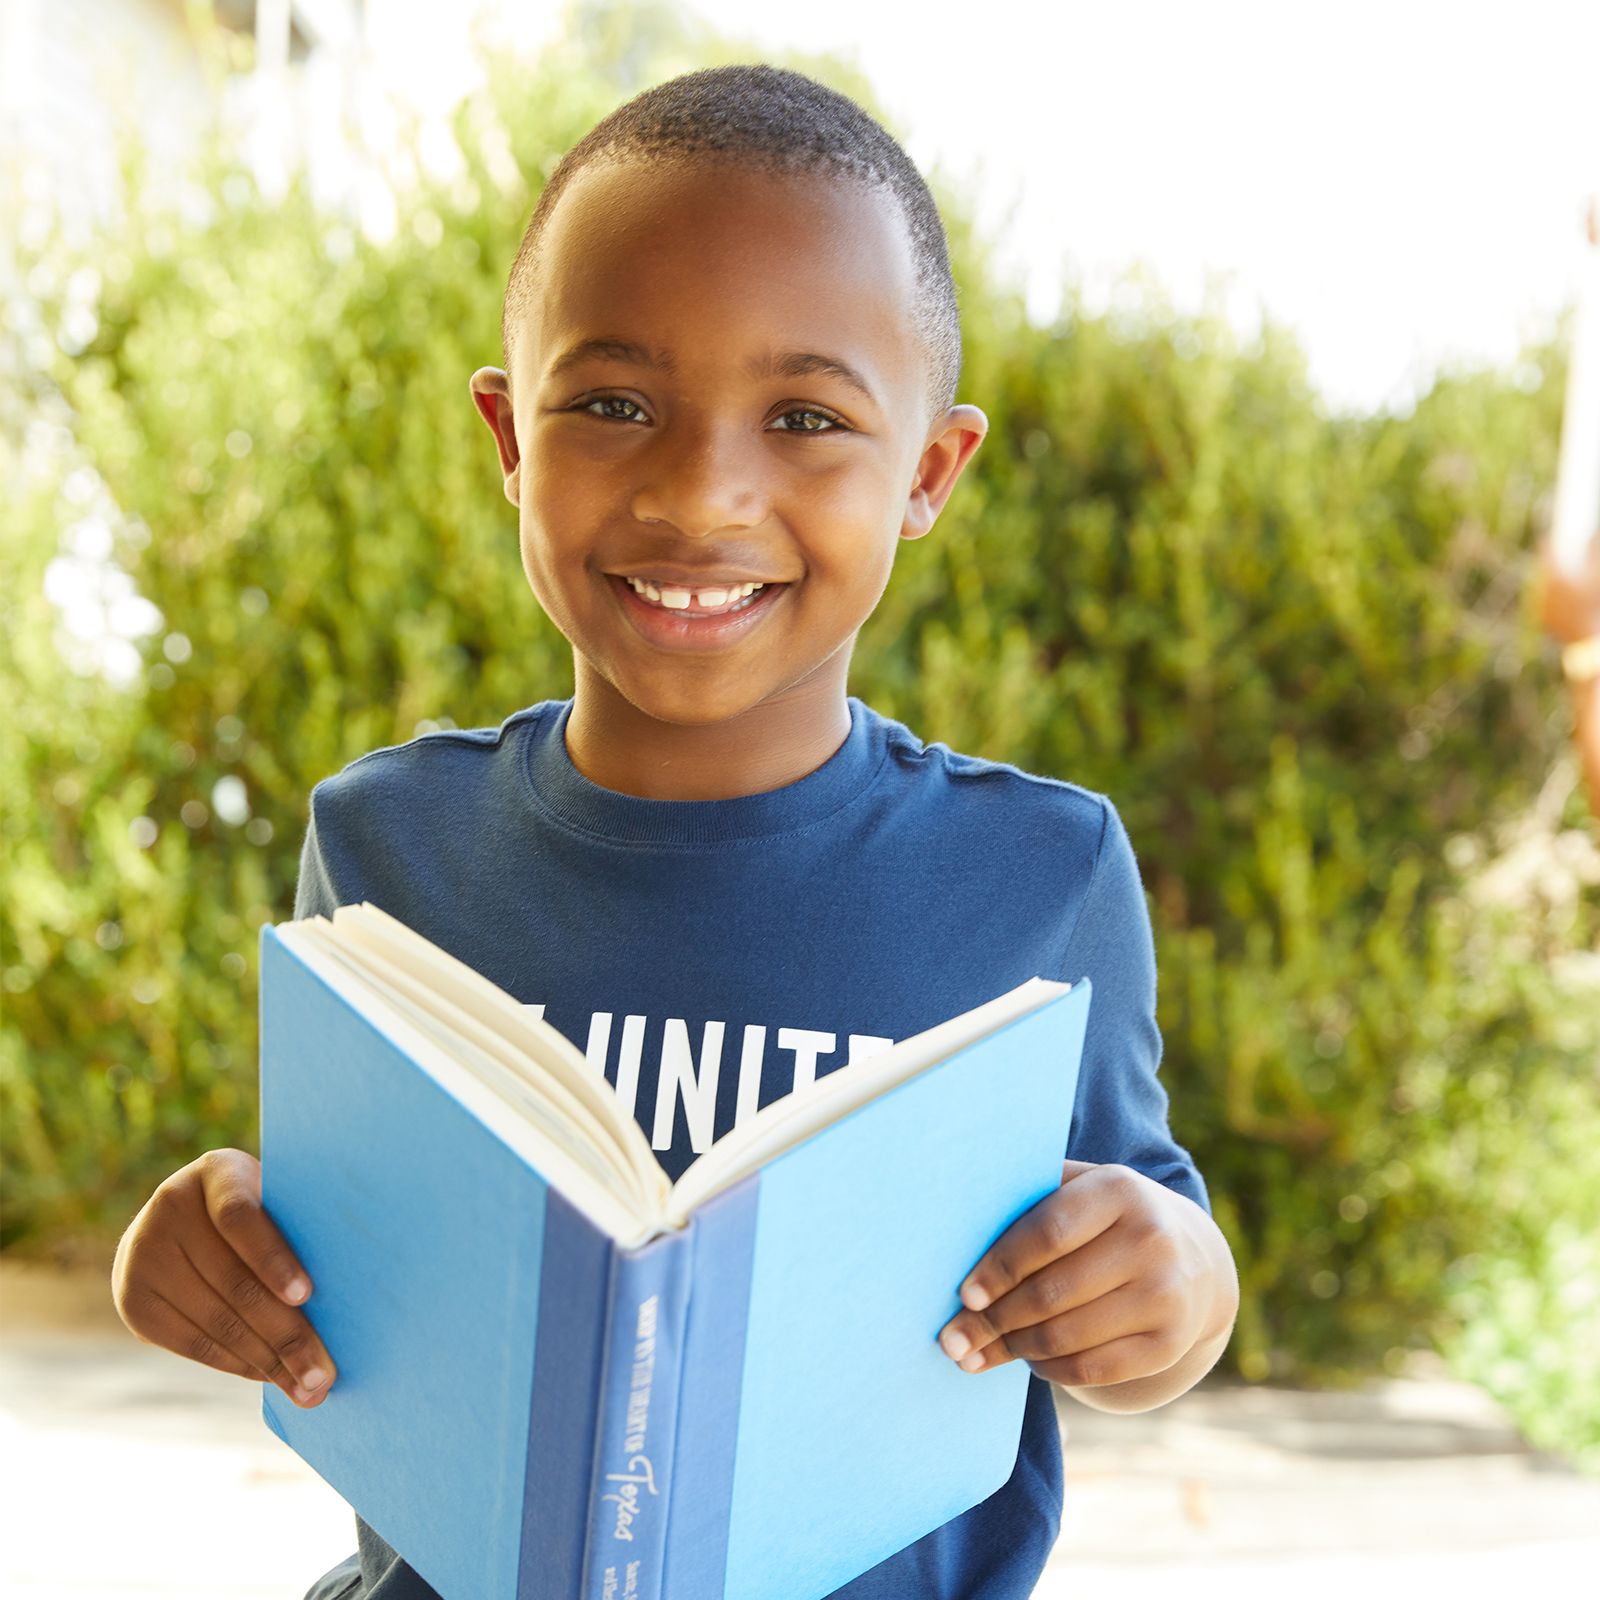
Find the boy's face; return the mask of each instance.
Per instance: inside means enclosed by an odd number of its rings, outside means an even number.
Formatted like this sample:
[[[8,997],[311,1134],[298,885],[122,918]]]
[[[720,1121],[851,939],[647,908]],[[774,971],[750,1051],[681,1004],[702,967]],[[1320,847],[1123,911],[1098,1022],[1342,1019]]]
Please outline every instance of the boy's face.
[[[914,266],[903,222],[889,192],[811,176],[774,176],[725,166],[676,163],[668,167],[590,166],[574,179],[546,223],[539,304],[514,336],[510,407],[505,373],[487,367],[473,376],[474,399],[498,441],[507,497],[520,508],[523,567],[538,601],[575,648],[578,670],[650,716],[673,724],[724,721],[764,703],[827,686],[841,697],[853,640],[885,590],[898,540],[925,534],[988,427],[977,408],[960,406],[927,423],[927,357],[910,324]],[[741,578],[769,586],[741,618],[710,624],[638,599],[620,574],[712,587]],[[772,364],[793,353],[826,356],[855,370],[867,392],[832,370],[790,375]]]

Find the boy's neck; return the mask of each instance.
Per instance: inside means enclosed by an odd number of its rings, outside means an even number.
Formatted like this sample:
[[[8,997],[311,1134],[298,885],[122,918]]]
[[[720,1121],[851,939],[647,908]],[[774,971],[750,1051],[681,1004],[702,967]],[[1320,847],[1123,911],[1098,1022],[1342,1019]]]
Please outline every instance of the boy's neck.
[[[843,676],[818,676],[729,720],[699,725],[668,723],[645,714],[579,659],[572,708],[566,727],[566,750],[575,768],[595,785],[620,793],[656,800],[717,800],[765,792],[799,781],[831,759],[849,736],[852,724]]]

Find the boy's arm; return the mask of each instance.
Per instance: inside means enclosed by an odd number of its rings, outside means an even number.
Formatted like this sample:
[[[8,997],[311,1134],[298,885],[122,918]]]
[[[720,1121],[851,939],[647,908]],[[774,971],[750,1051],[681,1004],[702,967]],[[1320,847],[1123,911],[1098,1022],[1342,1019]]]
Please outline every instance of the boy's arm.
[[[940,1336],[945,1348],[969,1372],[1016,1358],[1095,1409],[1138,1412],[1163,1404],[1199,1382],[1225,1349],[1238,1308],[1238,1280],[1228,1243],[1210,1216],[1207,1189],[1188,1152],[1173,1138],[1168,1123],[1168,1097],[1156,1074],[1163,1046],[1156,1020],[1156,968],[1148,908],[1132,846],[1113,804],[1103,796],[1102,834],[1088,889],[1065,953],[1063,978],[1090,977],[1094,988],[1062,1185],[1001,1234],[960,1287],[965,1305]]]
[[[317,796],[314,788],[308,803],[307,826],[303,841],[295,894],[294,919],[299,920],[318,915],[329,917],[341,902],[332,880],[332,875],[319,841],[317,825]]]

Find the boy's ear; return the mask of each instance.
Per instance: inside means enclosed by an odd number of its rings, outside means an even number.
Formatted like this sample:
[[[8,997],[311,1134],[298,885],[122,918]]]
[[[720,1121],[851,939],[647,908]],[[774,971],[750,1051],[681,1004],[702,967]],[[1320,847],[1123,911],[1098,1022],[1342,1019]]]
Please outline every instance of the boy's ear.
[[[510,503],[520,508],[520,464],[508,375],[501,369],[483,366],[471,376],[470,389],[475,405],[494,435],[504,476],[504,493]]]
[[[910,539],[921,537],[929,531],[963,471],[988,432],[988,418],[979,408],[969,405],[959,405],[949,409],[937,423],[918,463],[916,479],[911,488],[901,532],[902,537]]]

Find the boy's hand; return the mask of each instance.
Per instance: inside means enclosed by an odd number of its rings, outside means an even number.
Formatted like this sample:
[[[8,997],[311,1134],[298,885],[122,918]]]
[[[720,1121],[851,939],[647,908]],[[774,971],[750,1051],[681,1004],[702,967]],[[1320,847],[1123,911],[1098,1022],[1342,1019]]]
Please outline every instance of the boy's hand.
[[[303,1408],[319,1403],[333,1382],[335,1368],[311,1323],[294,1305],[310,1296],[309,1279],[261,1205],[260,1160],[235,1148],[208,1151],[164,1180],[133,1220],[119,1243],[112,1270],[113,1299],[119,1316],[137,1338],[225,1372],[276,1384]]]
[[[941,1346],[973,1373],[1021,1356],[1036,1374],[1058,1384],[1089,1388],[1122,1383],[1174,1369],[1196,1346],[1225,1339],[1237,1308],[1237,1281],[1224,1239],[1202,1207],[1125,1165],[1065,1161],[1062,1186],[1015,1221],[984,1254],[961,1287],[965,1308],[941,1330]],[[1201,1368],[1171,1393],[1180,1393],[1204,1374]],[[1205,1352],[1213,1363],[1223,1346]]]

